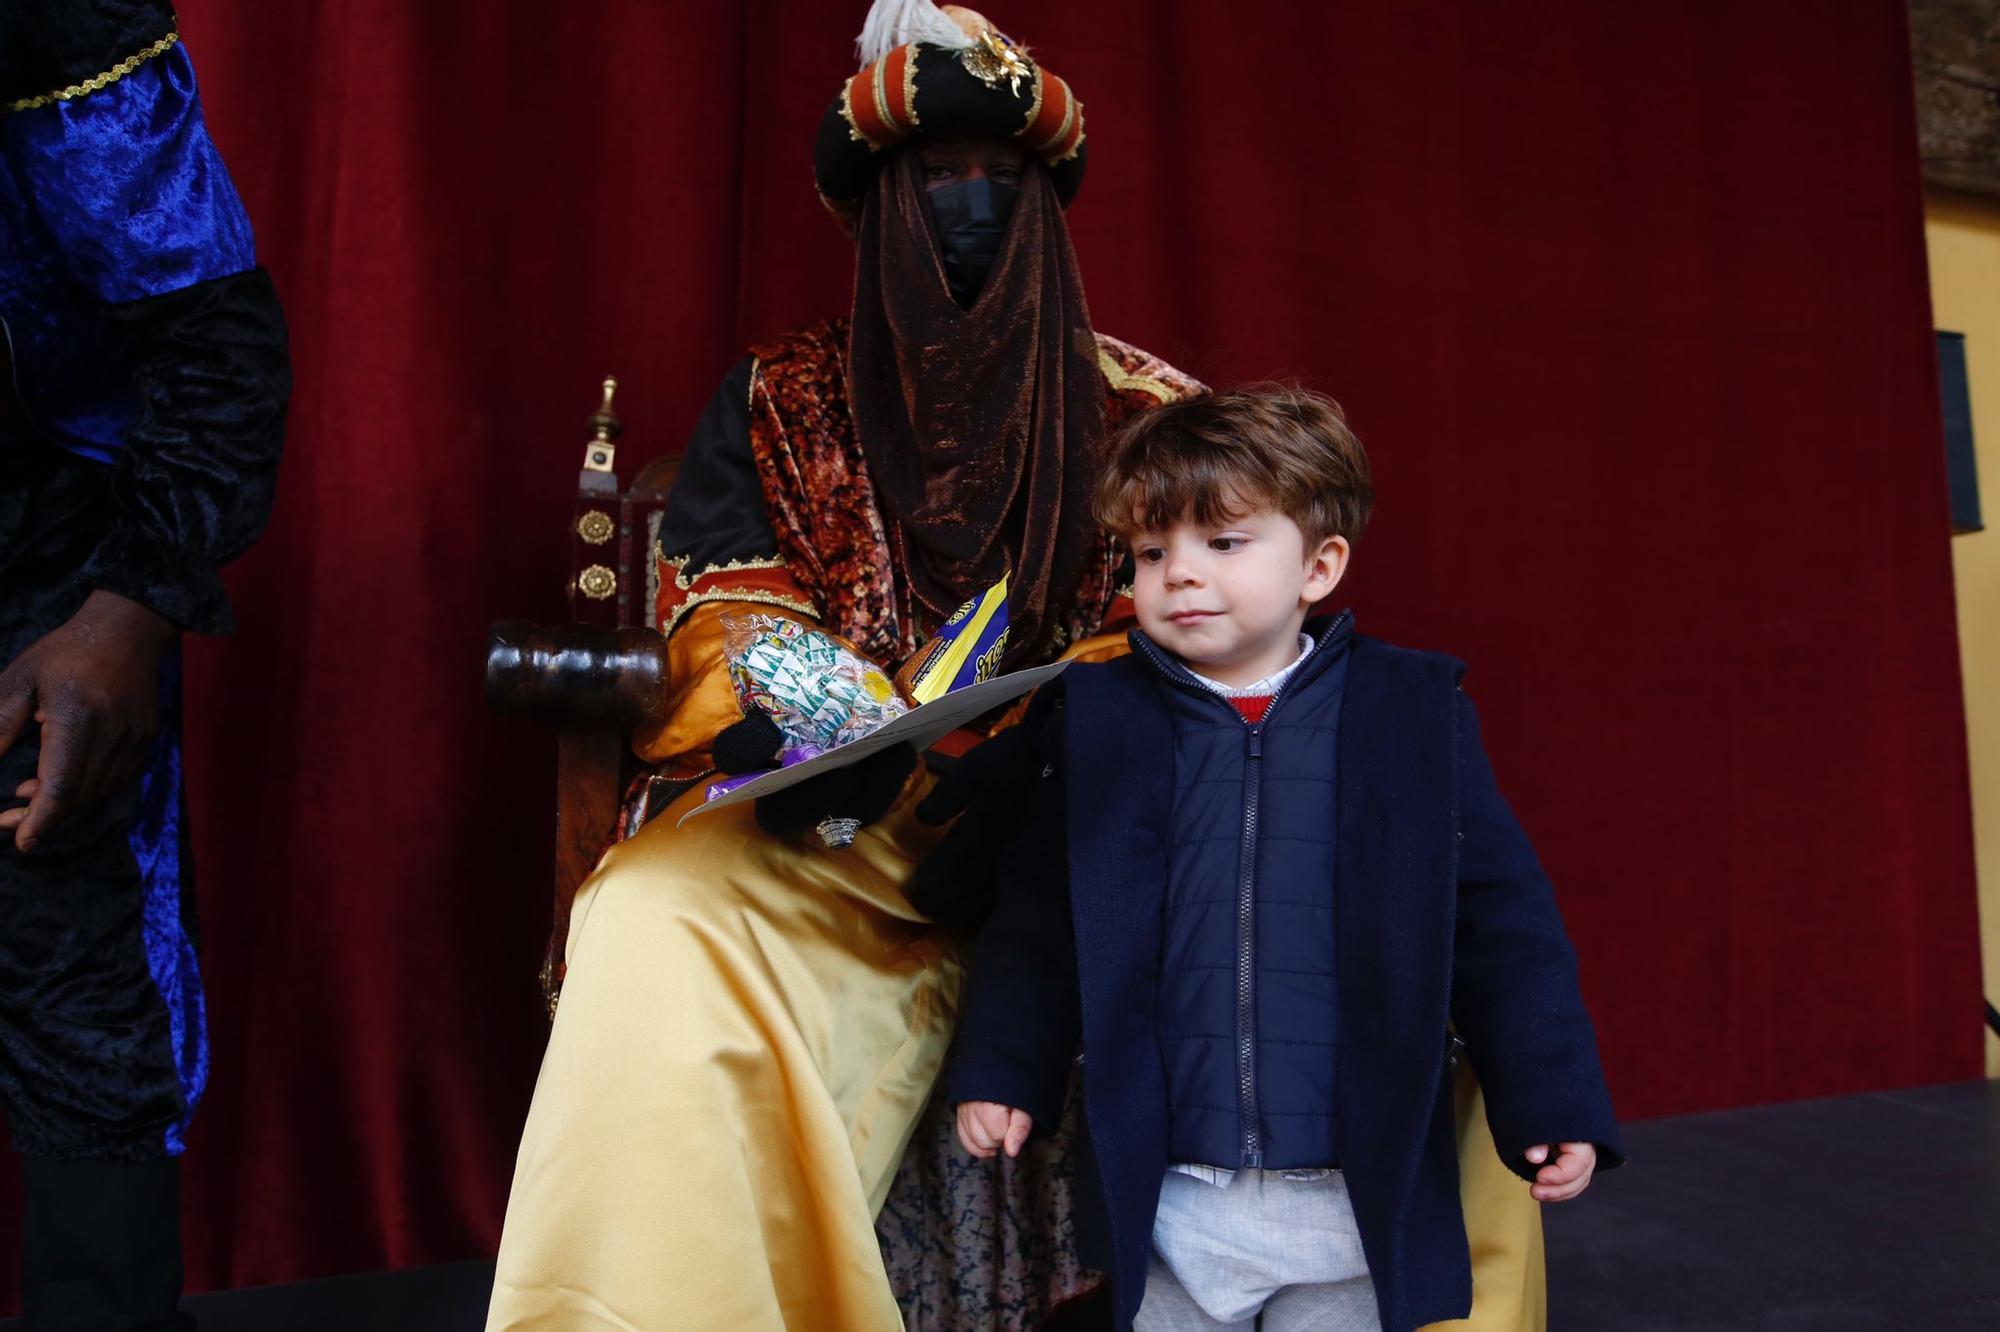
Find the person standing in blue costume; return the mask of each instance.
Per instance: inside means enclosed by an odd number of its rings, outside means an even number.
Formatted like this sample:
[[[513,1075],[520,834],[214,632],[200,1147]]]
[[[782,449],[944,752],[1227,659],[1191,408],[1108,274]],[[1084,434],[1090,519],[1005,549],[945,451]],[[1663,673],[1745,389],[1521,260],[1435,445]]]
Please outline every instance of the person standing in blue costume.
[[[23,1301],[30,1329],[191,1328],[180,1311],[179,1156],[208,1071],[202,991],[197,968],[178,731],[179,634],[228,632],[232,615],[216,569],[254,541],[269,516],[291,382],[283,317],[238,196],[205,128],[192,67],[166,0],[10,0],[0,11],[0,436],[0,912],[0,1092],[24,1179]]]

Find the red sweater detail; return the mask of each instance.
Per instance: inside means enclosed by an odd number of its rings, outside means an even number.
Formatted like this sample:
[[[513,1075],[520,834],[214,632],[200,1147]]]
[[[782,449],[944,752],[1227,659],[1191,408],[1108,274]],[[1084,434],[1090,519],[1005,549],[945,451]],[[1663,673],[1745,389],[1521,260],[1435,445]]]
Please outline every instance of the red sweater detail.
[[[1230,697],[1226,700],[1237,709],[1246,721],[1254,724],[1259,723],[1264,719],[1272,700],[1272,694],[1251,696]]]

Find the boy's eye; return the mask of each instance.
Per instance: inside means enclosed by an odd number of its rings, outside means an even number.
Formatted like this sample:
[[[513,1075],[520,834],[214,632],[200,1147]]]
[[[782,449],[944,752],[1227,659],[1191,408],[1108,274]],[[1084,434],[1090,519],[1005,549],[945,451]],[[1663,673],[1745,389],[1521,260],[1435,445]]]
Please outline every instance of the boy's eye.
[[[1243,544],[1244,539],[1237,537],[1215,537],[1210,540],[1209,544],[1212,549],[1222,552],[1229,552]]]
[[[1163,558],[1164,553],[1162,549],[1157,547],[1146,547],[1139,550],[1135,553],[1138,560],[1145,563],[1156,563]]]

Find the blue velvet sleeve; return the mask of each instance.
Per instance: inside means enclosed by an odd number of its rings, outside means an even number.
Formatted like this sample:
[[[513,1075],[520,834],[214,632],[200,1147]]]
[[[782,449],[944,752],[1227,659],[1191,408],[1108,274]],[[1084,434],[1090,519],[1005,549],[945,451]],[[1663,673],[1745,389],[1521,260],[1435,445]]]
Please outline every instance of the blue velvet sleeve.
[[[49,440],[109,465],[114,516],[84,574],[87,582],[146,604],[185,629],[226,632],[232,621],[217,567],[246,548],[262,530],[272,503],[290,386],[286,331],[275,290],[256,260],[252,233],[240,199],[205,127],[192,66],[178,41],[103,87],[0,116],[0,147],[25,223],[22,252],[40,268],[19,333],[17,367]]]
[[[85,95],[13,113],[0,120],[8,164],[76,286],[107,303],[138,300],[248,270],[256,265],[252,232],[243,205],[205,127],[191,62],[178,42],[118,80]]]

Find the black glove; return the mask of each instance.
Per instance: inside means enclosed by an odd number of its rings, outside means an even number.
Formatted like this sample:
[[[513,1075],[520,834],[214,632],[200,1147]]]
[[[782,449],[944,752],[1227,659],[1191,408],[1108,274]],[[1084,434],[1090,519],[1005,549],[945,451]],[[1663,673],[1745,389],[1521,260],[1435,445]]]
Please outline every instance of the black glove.
[[[920,822],[930,826],[942,825],[984,803],[991,803],[988,798],[1008,792],[1025,793],[1025,785],[1033,775],[1034,752],[1026,726],[1016,725],[983,742],[951,762],[915,812]]]
[[[830,771],[756,800],[755,813],[759,826],[774,836],[789,837],[832,820],[853,820],[857,828],[878,820],[892,805],[915,765],[915,752],[909,744],[897,744],[846,767]],[[772,718],[760,709],[751,709],[744,718],[721,731],[711,746],[715,766],[732,777],[778,767],[784,736]],[[829,840],[829,846],[845,845],[845,841]]]
[[[857,826],[865,826],[879,819],[891,808],[915,765],[916,755],[910,744],[902,743],[884,749],[846,767],[827,772],[755,800],[756,820],[765,831],[781,838],[819,827],[830,820],[853,820]],[[846,844],[824,833],[830,847]]]
[[[1021,827],[1032,785],[1042,774],[1059,740],[1062,713],[1059,697],[1046,709],[1032,709],[1021,723],[1002,732],[957,759],[915,811],[919,821],[935,826],[955,817],[959,820],[917,867],[904,891],[911,903],[928,918],[943,924],[975,928],[990,913],[997,888],[996,872],[1002,852]]]
[[[712,757],[718,769],[732,777],[777,767],[784,738],[780,729],[766,712],[753,707],[743,719],[727,727],[717,735],[711,747]]]

